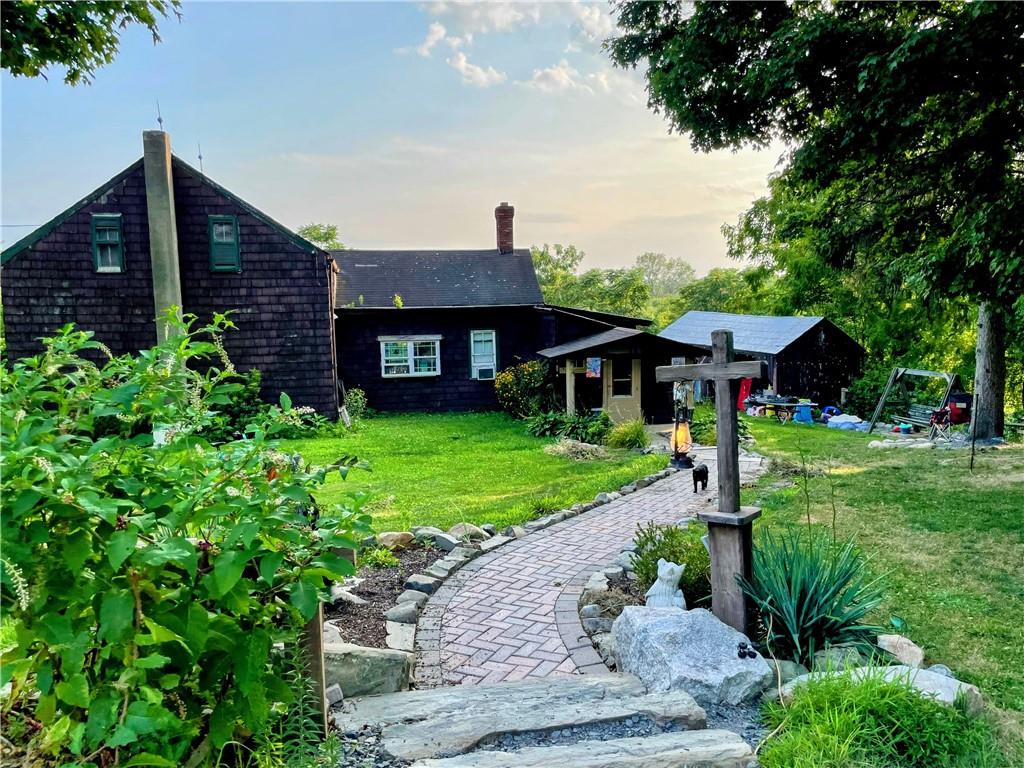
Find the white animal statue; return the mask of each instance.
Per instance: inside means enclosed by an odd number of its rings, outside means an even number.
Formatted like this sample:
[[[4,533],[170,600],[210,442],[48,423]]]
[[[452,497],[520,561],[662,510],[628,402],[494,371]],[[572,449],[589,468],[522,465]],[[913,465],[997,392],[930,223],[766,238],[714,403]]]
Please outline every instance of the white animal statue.
[[[661,558],[658,562],[658,576],[656,581],[646,593],[645,606],[650,607],[662,608],[669,607],[676,607],[686,609],[685,599],[682,592],[678,587],[685,565],[676,564]]]

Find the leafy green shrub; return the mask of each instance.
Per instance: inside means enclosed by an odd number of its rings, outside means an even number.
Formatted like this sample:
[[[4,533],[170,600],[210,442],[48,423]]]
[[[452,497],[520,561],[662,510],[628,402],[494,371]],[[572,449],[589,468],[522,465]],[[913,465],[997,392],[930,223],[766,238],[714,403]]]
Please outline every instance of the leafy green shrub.
[[[368,416],[368,402],[366,394],[364,390],[357,388],[350,388],[345,392],[344,404],[348,412],[349,416],[353,421],[357,421]]]
[[[643,419],[636,419],[619,424],[613,427],[605,438],[605,444],[614,448],[630,448],[637,449],[646,448],[650,443],[650,438],[646,430]]]
[[[388,568],[400,566],[400,561],[396,555],[386,547],[380,546],[363,551],[359,556],[360,564],[375,568]]]
[[[691,522],[686,528],[673,525],[658,525],[652,523],[646,527],[638,526],[634,539],[636,547],[633,564],[639,585],[645,592],[657,580],[657,563],[660,558],[685,566],[680,581],[680,588],[683,592],[688,609],[708,600],[711,594],[710,558],[701,538],[706,531],[704,527]]]
[[[716,415],[713,408],[700,408],[695,410],[690,422],[690,431],[692,440],[697,443],[708,446],[717,444]],[[749,441],[754,439],[748,422],[743,416],[738,416],[737,423],[737,436],[742,441]]]
[[[884,766],[888,768],[979,768],[1006,764],[1000,757],[995,731],[987,720],[968,714],[962,705],[949,707],[922,696],[905,680],[886,681],[878,672],[857,680],[845,675],[813,678],[798,688],[787,708],[774,700],[764,707],[764,721],[769,732],[779,731],[766,741],[759,754],[760,764],[765,768],[844,768],[848,766]]]
[[[333,549],[353,549],[369,527],[356,502],[320,509],[312,496],[325,480],[328,468],[311,467],[276,450],[272,437],[300,420],[287,397],[262,411],[246,438],[214,446],[200,434],[215,410],[244,388],[231,368],[212,365],[220,347],[212,341],[233,325],[221,314],[201,328],[191,316],[180,326],[168,312],[173,334],[156,348],[96,365],[82,355],[104,347],[69,325],[45,342],[40,356],[0,366],[0,494],[5,502],[0,531],[3,544],[0,603],[5,622],[14,625],[16,644],[3,650],[0,683],[12,686],[3,704],[5,716],[16,710],[41,725],[24,736],[28,763],[79,765],[202,765],[241,740],[254,741],[266,728],[273,707],[292,703],[294,695],[271,661],[274,643],[293,644],[299,630],[327,597],[329,583],[354,571]],[[94,440],[96,420],[112,417],[122,428]],[[345,457],[333,465],[344,476],[355,461]],[[138,424],[157,425],[153,432],[139,430]]]
[[[881,604],[885,593],[880,581],[871,577],[864,557],[851,541],[838,547],[824,534],[803,536],[793,531],[776,537],[766,529],[754,548],[752,580],[737,577],[741,588],[760,610],[766,641],[777,656],[809,664],[815,652],[833,644],[854,643],[870,648],[875,635],[882,631],[880,627],[861,623],[867,615]]]
[[[842,407],[845,412],[857,415],[864,419],[870,419],[883,392],[892,370],[892,366],[882,366],[877,364],[868,368],[861,377],[854,380],[848,388],[846,402]],[[882,415],[882,421],[894,420],[899,414],[906,414],[910,404],[910,398],[900,386],[891,391],[887,400],[887,406]]]
[[[557,402],[548,364],[544,361],[534,360],[516,365],[499,372],[495,378],[495,391],[500,406],[506,411],[516,418],[524,418],[555,409]]]
[[[555,436],[592,444],[602,444],[613,426],[608,414],[588,412],[570,415],[560,411],[553,411],[536,415],[527,419],[527,428],[530,433],[537,437]]]
[[[267,406],[261,398],[261,372],[257,369],[253,369],[239,375],[239,389],[226,393],[225,401],[216,405],[207,422],[199,431],[200,435],[213,443],[229,442],[243,437],[248,426],[256,421]]]

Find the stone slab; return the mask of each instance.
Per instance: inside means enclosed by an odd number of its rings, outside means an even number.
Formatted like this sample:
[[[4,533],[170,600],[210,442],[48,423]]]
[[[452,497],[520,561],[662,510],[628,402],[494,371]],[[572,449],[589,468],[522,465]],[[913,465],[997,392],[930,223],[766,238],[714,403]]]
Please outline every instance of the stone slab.
[[[606,673],[525,681],[417,690],[408,693],[346,699],[343,711],[334,713],[335,725],[345,733],[369,725],[381,725],[383,745],[394,756],[407,760],[453,756],[470,751],[478,745],[506,734],[561,729],[593,723],[610,722],[636,717],[648,717],[660,723],[674,723],[685,729],[703,729],[707,723],[704,710],[684,691],[648,694],[640,681],[631,676]]]
[[[346,643],[325,643],[323,649],[325,680],[327,687],[338,683],[346,697],[391,693],[407,690],[410,684],[413,661],[413,654],[391,649],[369,648]]]
[[[575,768],[745,768],[753,757],[752,749],[736,733],[720,730],[701,730],[659,734],[651,736],[598,741],[584,741],[573,745],[527,748],[513,752],[479,751],[450,758],[421,760],[413,764],[413,768],[553,768],[560,766]]]
[[[386,637],[386,643],[388,647],[397,650],[413,653],[415,649],[415,640],[416,628],[415,624],[397,622],[393,621],[385,621]]]
[[[503,545],[514,539],[503,535],[495,535],[489,539],[480,543],[480,551],[485,553]]]

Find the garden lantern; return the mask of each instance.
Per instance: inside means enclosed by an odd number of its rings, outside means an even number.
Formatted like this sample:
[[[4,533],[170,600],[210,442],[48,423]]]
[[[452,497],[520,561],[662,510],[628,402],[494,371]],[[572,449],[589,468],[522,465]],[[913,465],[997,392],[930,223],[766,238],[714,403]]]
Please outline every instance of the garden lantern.
[[[676,382],[673,387],[674,413],[674,423],[671,438],[672,457],[670,461],[671,466],[682,469],[688,469],[694,467],[693,460],[688,456],[688,452],[692,447],[693,443],[689,426],[693,405],[693,391],[691,382]]]

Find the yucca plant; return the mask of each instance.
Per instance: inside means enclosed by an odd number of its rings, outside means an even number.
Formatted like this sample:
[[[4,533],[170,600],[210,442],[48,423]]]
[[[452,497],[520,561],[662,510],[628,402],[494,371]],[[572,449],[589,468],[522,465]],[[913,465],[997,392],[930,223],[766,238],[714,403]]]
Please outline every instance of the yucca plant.
[[[881,580],[870,575],[865,558],[852,542],[835,546],[826,535],[789,532],[776,537],[766,530],[754,550],[752,579],[737,578],[741,589],[759,607],[766,641],[777,656],[791,658],[808,665],[815,652],[828,646],[847,643],[868,646],[881,628],[864,622],[866,616],[880,605],[885,595]]]

